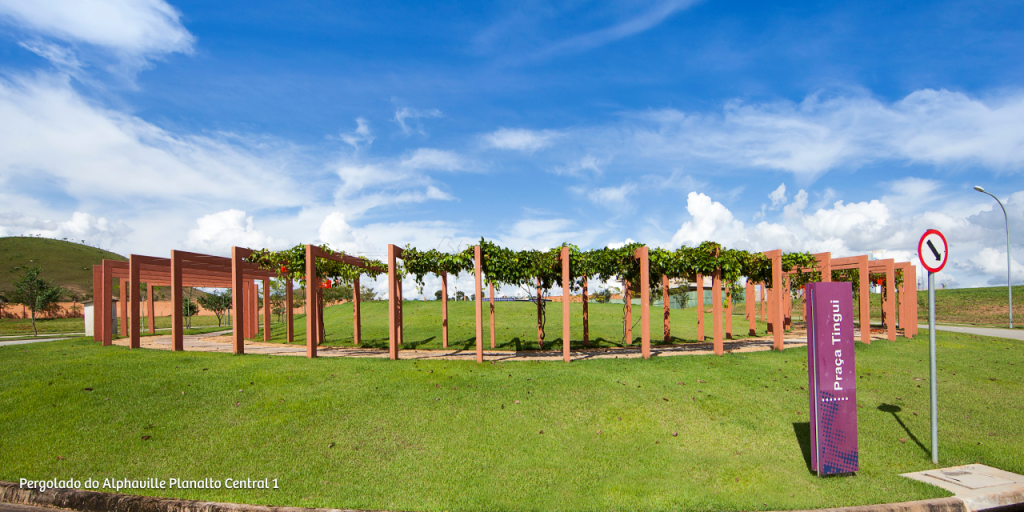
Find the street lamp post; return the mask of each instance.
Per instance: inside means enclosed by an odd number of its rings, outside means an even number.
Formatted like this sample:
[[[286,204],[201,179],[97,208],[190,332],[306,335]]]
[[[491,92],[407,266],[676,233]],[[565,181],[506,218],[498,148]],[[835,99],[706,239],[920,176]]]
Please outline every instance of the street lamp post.
[[[1011,263],[1009,230],[1008,217],[1004,206],[998,198],[992,194],[984,190],[984,188],[980,186],[974,186],[975,190],[988,195],[994,198],[1000,206],[1004,214],[1004,219],[1006,223],[1007,251],[1008,282],[1009,304],[1009,327],[1013,329],[1013,306],[1012,283]]]

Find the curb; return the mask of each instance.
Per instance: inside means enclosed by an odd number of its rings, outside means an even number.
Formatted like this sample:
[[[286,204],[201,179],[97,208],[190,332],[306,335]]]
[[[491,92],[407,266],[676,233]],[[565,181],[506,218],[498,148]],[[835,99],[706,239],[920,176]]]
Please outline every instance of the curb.
[[[21,488],[17,483],[0,481],[0,503],[8,503],[60,509],[66,509],[81,512],[372,512],[367,510],[288,507],[279,507],[203,501],[172,499],[71,489],[51,489],[41,492],[35,489]]]
[[[80,512],[372,512],[368,510],[282,507],[161,498],[70,489],[51,489],[41,492],[37,490],[24,488],[13,482],[0,481],[0,503],[8,503],[73,510]],[[970,512],[964,501],[955,497],[897,503],[822,509],[818,509],[812,512]],[[788,511],[793,512],[811,512],[807,511]]]

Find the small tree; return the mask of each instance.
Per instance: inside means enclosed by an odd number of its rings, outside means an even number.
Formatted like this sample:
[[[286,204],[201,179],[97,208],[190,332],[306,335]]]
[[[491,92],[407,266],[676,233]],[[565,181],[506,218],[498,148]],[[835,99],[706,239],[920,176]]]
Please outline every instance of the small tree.
[[[198,304],[207,310],[214,312],[218,320],[218,327],[221,326],[222,317],[226,314],[227,310],[230,309],[232,300],[231,290],[220,293],[210,293],[198,298]]]
[[[10,298],[12,303],[21,304],[30,310],[34,335],[38,335],[35,320],[36,311],[45,311],[56,305],[65,294],[65,290],[58,286],[54,286],[51,282],[40,279],[39,274],[43,271],[39,266],[24,268],[21,274],[14,283],[14,290]]]
[[[190,290],[189,296],[182,296],[182,314],[187,318],[187,328],[191,328],[191,317],[199,313],[199,305],[191,299],[191,288]]]
[[[442,292],[441,290],[437,290],[434,295],[435,295],[435,300],[439,301],[442,300]]]
[[[377,295],[375,291],[371,287],[367,286],[360,286],[360,299],[363,301],[371,301],[376,300]]]

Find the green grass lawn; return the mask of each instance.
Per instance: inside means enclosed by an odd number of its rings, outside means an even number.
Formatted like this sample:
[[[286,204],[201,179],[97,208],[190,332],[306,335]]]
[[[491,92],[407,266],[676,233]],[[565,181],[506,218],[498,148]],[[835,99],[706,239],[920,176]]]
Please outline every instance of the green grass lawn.
[[[527,302],[495,302],[496,348],[507,350],[537,350],[536,304]],[[403,305],[404,349],[442,349],[441,303],[436,301],[405,301]],[[620,347],[626,345],[622,329],[622,305],[591,303],[589,307],[590,347]],[[361,303],[362,347],[388,348],[388,317],[386,300]],[[475,315],[471,301],[449,302],[449,347],[475,350]],[[352,304],[342,304],[325,308],[326,346],[353,346]],[[697,337],[697,317],[695,308],[671,310],[672,343],[695,342]],[[562,341],[561,303],[548,303],[544,349],[560,349]],[[572,348],[582,348],[582,304],[571,304]],[[652,344],[664,343],[663,309],[652,306],[650,319]],[[734,338],[747,337],[749,325],[742,315],[743,305],[739,304],[733,319]],[[305,344],[305,315],[296,315],[295,320],[295,344]],[[641,343],[640,307],[634,304],[632,317],[634,344]],[[285,323],[272,324],[272,341],[284,343],[286,336]],[[489,319],[489,306],[484,304],[484,345],[490,348]],[[712,340],[712,317],[710,310],[705,313],[706,340]],[[757,322],[757,332],[762,335],[767,331],[765,324]]]
[[[861,471],[854,476],[819,478],[809,471],[805,349],[725,355],[588,360],[570,363],[433,361],[284,357],[125,349],[79,339],[0,348],[0,479],[89,478],[270,478],[278,480],[279,490],[150,490],[137,493],[182,498],[275,505],[409,510],[757,510],[829,507],[934,498],[946,493],[897,474],[930,468],[926,335],[913,340],[857,345],[859,427]],[[1024,474],[1024,377],[1024,342],[939,332],[940,462],[944,466],[978,462]]]

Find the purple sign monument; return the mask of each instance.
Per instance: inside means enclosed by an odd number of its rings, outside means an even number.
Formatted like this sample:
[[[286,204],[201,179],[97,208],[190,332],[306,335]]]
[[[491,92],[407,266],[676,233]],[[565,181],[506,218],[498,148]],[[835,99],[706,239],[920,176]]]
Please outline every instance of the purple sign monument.
[[[819,476],[855,472],[859,469],[858,462],[856,383],[852,297],[852,285],[848,282],[808,283],[806,291],[810,417],[810,438],[812,466]]]

